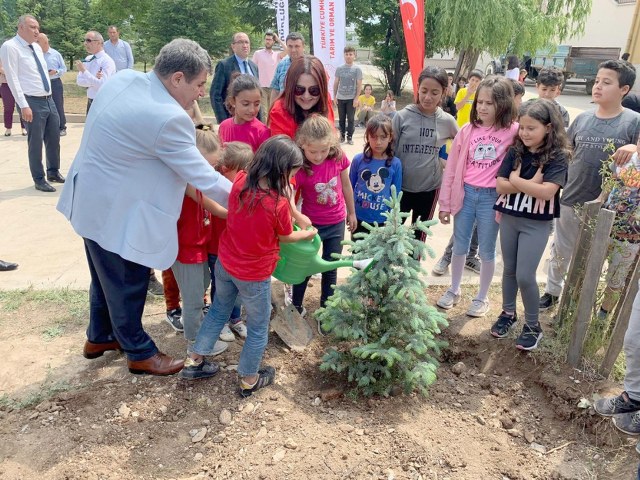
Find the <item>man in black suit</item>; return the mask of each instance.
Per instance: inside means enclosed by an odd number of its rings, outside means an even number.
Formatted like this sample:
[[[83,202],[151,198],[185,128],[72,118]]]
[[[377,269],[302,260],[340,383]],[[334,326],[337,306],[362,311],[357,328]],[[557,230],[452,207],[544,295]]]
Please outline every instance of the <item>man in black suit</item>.
[[[257,78],[258,76],[258,68],[256,64],[249,59],[250,47],[250,40],[246,33],[239,32],[234,34],[232,39],[231,48],[234,54],[218,63],[216,67],[210,91],[210,96],[211,102],[218,124],[232,116],[225,106],[225,102],[228,87],[233,79],[233,73],[238,72],[241,74],[249,74]]]

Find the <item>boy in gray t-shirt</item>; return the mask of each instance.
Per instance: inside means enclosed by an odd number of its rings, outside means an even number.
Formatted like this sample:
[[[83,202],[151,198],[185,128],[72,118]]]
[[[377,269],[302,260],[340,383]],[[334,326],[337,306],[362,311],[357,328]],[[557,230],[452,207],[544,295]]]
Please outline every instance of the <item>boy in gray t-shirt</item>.
[[[345,64],[336,69],[335,78],[333,88],[333,96],[334,102],[338,108],[341,142],[345,142],[345,133],[347,144],[353,144],[352,138],[354,130],[354,118],[355,110],[358,105],[358,100],[362,87],[362,72],[360,68],[354,64],[356,56],[356,52],[355,48],[351,46],[344,47]]]
[[[636,144],[640,130],[640,114],[624,108],[621,104],[622,100],[634,83],[636,75],[635,69],[630,63],[620,60],[610,60],[600,63],[592,95],[593,101],[597,106],[596,110],[582,113],[574,120],[567,132],[573,148],[573,159],[569,166],[568,177],[560,202],[560,218],[556,219],[555,230],[547,272],[548,278],[544,294],[540,300],[540,310],[545,310],[553,306],[558,300],[564,286],[564,280],[580,229],[581,221],[575,211],[575,207],[580,207],[586,202],[597,199],[601,193],[602,181],[600,170],[610,154],[604,150],[611,142],[615,147],[614,159],[617,165],[626,163],[636,151]]]

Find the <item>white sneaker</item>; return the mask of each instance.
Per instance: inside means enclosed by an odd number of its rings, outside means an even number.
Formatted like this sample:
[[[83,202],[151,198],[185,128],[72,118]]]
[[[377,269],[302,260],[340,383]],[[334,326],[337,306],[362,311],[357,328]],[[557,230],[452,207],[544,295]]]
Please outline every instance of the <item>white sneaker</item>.
[[[215,343],[214,347],[213,352],[210,356],[215,356],[220,354],[227,350],[228,346],[228,343],[219,340]]]
[[[449,262],[443,257],[441,257],[439,261],[436,263],[432,269],[432,274],[436,276],[441,276],[447,273],[450,262]]]
[[[460,294],[455,294],[448,289],[438,300],[436,303],[437,306],[446,310],[450,309],[458,303],[460,299]]]
[[[220,339],[224,342],[231,342],[235,341],[235,337],[229,326],[228,322],[227,324],[225,324],[220,334]]]
[[[466,315],[473,317],[484,317],[489,309],[489,302],[476,299],[474,299],[466,313]]]
[[[228,325],[232,331],[238,334],[242,339],[246,339],[247,337],[247,328],[244,322],[244,321],[241,320],[235,323],[233,321],[228,324]]]

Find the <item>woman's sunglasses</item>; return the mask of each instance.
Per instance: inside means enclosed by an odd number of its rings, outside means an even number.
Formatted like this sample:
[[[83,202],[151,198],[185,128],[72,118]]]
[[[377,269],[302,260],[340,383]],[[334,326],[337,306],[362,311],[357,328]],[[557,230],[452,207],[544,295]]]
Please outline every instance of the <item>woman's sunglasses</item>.
[[[312,86],[308,87],[309,88],[300,85],[296,85],[294,88],[294,95],[297,96],[301,96],[305,94],[308,90],[309,95],[313,96],[315,97],[320,96],[321,92],[320,86],[316,85]]]

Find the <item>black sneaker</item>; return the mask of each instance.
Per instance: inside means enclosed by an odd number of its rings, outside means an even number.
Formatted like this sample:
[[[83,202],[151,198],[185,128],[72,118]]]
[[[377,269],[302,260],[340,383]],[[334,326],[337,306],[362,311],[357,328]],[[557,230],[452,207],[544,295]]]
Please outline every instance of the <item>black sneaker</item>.
[[[241,380],[239,390],[239,394],[244,398],[251,396],[254,392],[261,388],[271,385],[274,381],[276,372],[274,367],[266,366],[258,371],[258,379],[254,385],[250,386],[245,383]]]
[[[539,309],[540,311],[544,311],[549,309],[556,305],[558,302],[559,297],[557,296],[552,295],[548,293],[546,293],[540,298],[539,303]]]
[[[199,364],[190,358],[186,358],[183,369],[180,371],[179,376],[181,378],[190,380],[195,379],[208,378],[217,374],[220,368],[216,363],[203,359]]]
[[[638,401],[631,399],[625,390],[621,395],[614,397],[602,398],[596,401],[594,405],[594,410],[599,414],[603,416],[611,416],[619,414],[636,412],[640,410],[640,401]]]
[[[629,435],[640,435],[640,412],[636,412],[634,413],[629,413],[617,415],[613,416],[613,422],[616,428]]]
[[[343,143],[345,143],[346,139],[345,140],[345,135],[343,134],[341,134],[340,138],[340,142]]]
[[[166,320],[173,329],[177,332],[184,332],[184,327],[182,321],[182,312],[181,308],[175,308],[177,309],[167,310],[166,315]]]
[[[540,326],[532,327],[527,324],[525,324],[522,331],[520,335],[516,341],[516,346],[518,349],[530,351],[536,349],[539,343],[543,336],[542,331]]]
[[[497,320],[491,328],[491,335],[497,338],[503,338],[507,336],[511,328],[517,321],[517,312],[512,315],[508,315],[503,310]]]
[[[155,296],[164,296],[164,289],[162,283],[159,282],[154,273],[150,277],[148,288],[148,293]]]
[[[349,145],[353,145],[354,143],[352,139],[353,138],[348,138],[347,140],[347,144]]]
[[[471,257],[473,258],[467,258],[465,264],[465,268],[479,274],[480,273],[481,263],[480,259],[476,257]]]

